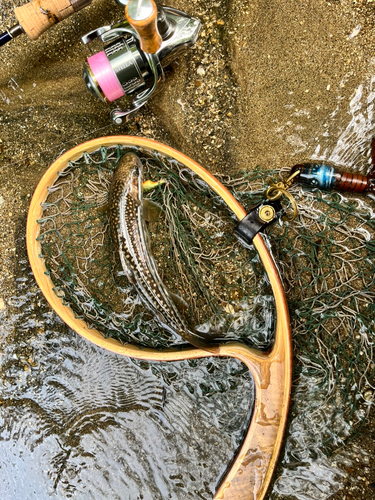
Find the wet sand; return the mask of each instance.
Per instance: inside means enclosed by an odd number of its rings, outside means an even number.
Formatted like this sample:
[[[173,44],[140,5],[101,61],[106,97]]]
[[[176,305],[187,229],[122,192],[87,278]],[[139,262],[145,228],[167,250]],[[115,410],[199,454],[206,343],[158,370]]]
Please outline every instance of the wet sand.
[[[60,153],[86,140],[105,135],[123,134],[144,136],[164,142],[192,157],[213,172],[233,172],[250,170],[256,167],[281,169],[309,159],[317,152],[333,151],[340,135],[349,123],[349,100],[375,72],[375,4],[369,1],[258,1],[208,2],[178,0],[169,4],[199,18],[204,24],[198,42],[188,55],[177,60],[167,71],[167,81],[163,89],[127,124],[116,126],[109,123],[109,108],[88,93],[81,78],[83,60],[89,55],[79,38],[96,27],[123,19],[122,9],[113,2],[94,0],[92,5],[48,32],[36,43],[22,36],[2,48],[2,69],[0,76],[0,211],[2,229],[0,237],[0,309],[5,309],[16,289],[14,277],[17,261],[25,256],[25,226],[28,203],[35,187],[42,174]],[[333,497],[338,500],[360,499],[369,500],[374,497],[375,465],[373,459],[368,469],[362,464],[348,469],[347,486]],[[357,441],[374,456],[374,418]],[[10,0],[3,0],[1,7],[0,30],[15,24]],[[366,159],[369,143],[359,143],[356,156]],[[362,159],[358,167],[363,173],[367,163]]]

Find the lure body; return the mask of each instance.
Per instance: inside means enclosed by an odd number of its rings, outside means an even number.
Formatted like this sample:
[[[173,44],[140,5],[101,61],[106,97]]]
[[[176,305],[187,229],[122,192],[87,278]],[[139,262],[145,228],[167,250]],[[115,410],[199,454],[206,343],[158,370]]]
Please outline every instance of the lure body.
[[[187,341],[197,347],[215,353],[219,348],[215,345],[209,344],[210,339],[203,335],[188,330],[179,314],[173,299],[179,298],[168,292],[158,273],[155,262],[149,250],[148,236],[143,211],[145,201],[142,194],[142,165],[140,160],[134,153],[127,153],[120,162],[114,174],[111,186],[110,199],[110,218],[112,235],[119,252],[121,263],[126,276],[133,285],[142,301],[153,313],[162,326],[173,333],[179,335]]]
[[[375,175],[371,172],[369,176],[364,176],[359,174],[355,174],[347,172],[341,172],[331,166],[325,164],[311,163],[305,163],[303,164],[296,165],[292,168],[291,173],[299,171],[298,175],[295,179],[305,186],[313,188],[316,187],[320,189],[327,190],[335,189],[340,191],[361,192],[375,192]]]

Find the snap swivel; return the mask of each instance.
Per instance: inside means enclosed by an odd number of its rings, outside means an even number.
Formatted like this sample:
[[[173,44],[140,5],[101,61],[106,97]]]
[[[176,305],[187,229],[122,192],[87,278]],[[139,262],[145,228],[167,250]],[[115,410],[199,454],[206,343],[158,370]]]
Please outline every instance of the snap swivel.
[[[283,219],[290,222],[294,220],[297,216],[298,212],[297,205],[295,200],[288,190],[291,186],[295,178],[299,175],[300,171],[298,170],[291,174],[285,181],[281,181],[275,184],[271,183],[269,187],[266,191],[266,196],[268,200],[273,201],[278,200],[284,195],[290,202],[292,206],[293,210],[293,215],[288,217],[289,216],[284,216]]]

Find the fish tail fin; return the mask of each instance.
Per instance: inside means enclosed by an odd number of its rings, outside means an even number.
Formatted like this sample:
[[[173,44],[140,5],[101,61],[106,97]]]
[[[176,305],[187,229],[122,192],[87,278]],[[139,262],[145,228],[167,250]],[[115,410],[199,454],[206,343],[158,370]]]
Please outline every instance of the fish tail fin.
[[[213,354],[217,354],[219,351],[219,344],[211,342],[207,339],[195,333],[188,331],[184,331],[181,335],[184,339],[193,345],[198,348],[212,353]]]

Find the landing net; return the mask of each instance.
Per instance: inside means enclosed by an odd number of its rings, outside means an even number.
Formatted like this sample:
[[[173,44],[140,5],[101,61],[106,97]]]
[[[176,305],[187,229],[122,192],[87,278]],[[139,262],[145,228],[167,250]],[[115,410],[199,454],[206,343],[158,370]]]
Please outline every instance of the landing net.
[[[149,225],[151,247],[162,281],[169,290],[185,299],[190,308],[184,319],[191,328],[213,332],[226,339],[235,339],[257,348],[268,348],[272,343],[275,323],[274,300],[257,252],[244,249],[233,235],[236,220],[223,201],[195,174],[172,158],[138,149],[119,146],[87,154],[69,164],[50,188],[39,224],[42,255],[58,295],[91,327],[124,343],[160,348],[183,344],[183,340],[159,327],[152,315],[147,312],[123,275],[110,234],[107,205],[113,171],[122,155],[129,150],[137,153],[142,160],[145,179],[166,181],[146,196],[161,205],[164,211],[160,219]],[[272,226],[269,236],[286,290],[291,315],[294,351],[297,358],[295,377],[302,372],[318,378],[328,402],[344,415],[352,434],[359,429],[369,410],[374,393],[375,367],[374,363],[375,275],[375,223],[370,205],[356,198],[344,197],[337,193],[303,192],[296,190],[300,215],[295,222]],[[242,205],[249,208],[263,198],[267,179],[276,177],[276,172],[256,170],[245,173],[217,178],[232,192]],[[331,433],[325,444],[329,449],[332,444]]]
[[[160,220],[148,226],[151,243],[151,252],[157,263],[160,276],[167,289],[182,297],[190,307],[184,318],[191,328],[213,332],[228,339],[241,339],[260,348],[270,345],[274,328],[273,299],[271,288],[257,283],[264,274],[255,250],[250,252],[242,247],[232,233],[236,220],[221,198],[212,191],[197,175],[173,159],[154,153],[119,146],[108,150],[104,148],[93,154],[85,154],[62,171],[53,186],[49,187],[49,194],[43,206],[43,216],[39,221],[41,232],[39,237],[46,266],[55,286],[55,291],[74,311],[77,316],[103,333],[124,343],[133,343],[146,347],[163,348],[185,343],[182,339],[160,328],[151,314],[147,312],[123,274],[109,230],[109,213],[106,209],[113,170],[124,153],[130,151],[137,153],[143,161],[144,179],[164,182],[148,195],[164,209]]]

